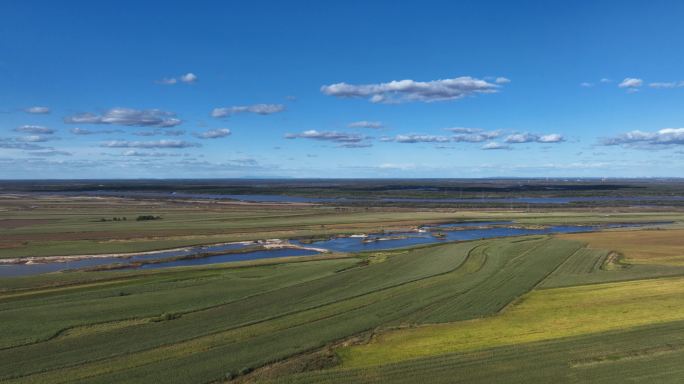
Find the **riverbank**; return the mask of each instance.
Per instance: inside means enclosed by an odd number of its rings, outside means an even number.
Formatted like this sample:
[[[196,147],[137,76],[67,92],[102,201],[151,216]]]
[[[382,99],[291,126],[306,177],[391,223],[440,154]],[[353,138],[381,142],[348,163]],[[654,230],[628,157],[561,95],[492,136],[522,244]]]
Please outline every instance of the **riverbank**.
[[[89,255],[53,256],[29,257],[0,259],[0,265],[5,264],[22,264],[29,265],[34,264],[57,263],[65,263],[82,260],[119,258],[125,260],[135,257],[157,255],[164,254],[170,252],[190,252],[194,250],[199,251],[196,253],[218,254],[217,251],[212,252],[207,250],[215,247],[237,245],[241,245],[247,247],[252,245],[260,247],[265,250],[280,249],[295,249],[313,251],[323,253],[330,252],[327,249],[304,246],[290,243],[288,240],[274,239],[259,241],[250,241],[221,243],[198,247],[184,247],[153,251],[144,252],[126,253],[97,254]],[[222,253],[229,253],[227,250]]]

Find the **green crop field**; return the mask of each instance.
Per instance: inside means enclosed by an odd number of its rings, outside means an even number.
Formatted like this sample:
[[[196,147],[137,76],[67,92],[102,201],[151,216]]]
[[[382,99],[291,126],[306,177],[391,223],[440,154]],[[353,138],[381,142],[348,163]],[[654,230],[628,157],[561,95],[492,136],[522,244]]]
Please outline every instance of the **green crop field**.
[[[258,382],[275,384],[360,383],[482,383],[619,383],[632,382],[655,383],[680,383],[684,374],[684,368],[681,363],[684,358],[684,322],[678,321],[593,334],[475,350],[471,352],[453,353],[409,360],[399,363],[352,369],[334,369],[289,375],[276,379],[265,379]]]
[[[62,273],[0,281],[0,381],[10,383],[210,382],[234,375],[240,380],[270,380],[276,371],[279,380],[342,381],[377,375],[425,360],[425,364],[439,364],[475,350],[505,350],[514,344],[533,349],[534,343],[554,346],[587,334],[605,334],[683,320],[684,280],[676,277],[655,279],[662,271],[651,271],[650,280],[538,290],[547,281],[570,275],[601,273],[608,252],[585,248],[583,242],[533,236],[428,246],[412,249],[361,254],[338,258],[324,257],[259,262],[138,272]],[[305,366],[333,365],[324,371],[292,372],[289,357],[313,355]],[[329,345],[373,330],[370,344],[332,349]],[[639,306],[648,298],[650,306]],[[619,314],[621,322],[610,321]],[[321,357],[321,349],[329,351]]]
[[[422,382],[508,382],[622,382],[632,376],[662,382],[682,380],[682,368],[675,363],[684,356],[684,268],[681,264],[681,214],[657,212],[615,212],[600,215],[587,211],[551,211],[523,212],[410,209],[374,209],[271,205],[253,206],[120,200],[112,211],[98,208],[113,201],[33,198],[30,209],[18,198],[2,212],[2,257],[134,250],[230,240],[367,232],[457,220],[515,220],[515,225],[586,224],[621,222],[674,221],[646,229],[627,229],[557,236],[539,235],[433,244],[401,249],[266,259],[192,267],[91,272],[77,271],[0,279],[0,383],[212,383],[224,381],[293,383]],[[96,221],[99,216],[161,215],[158,221]]]

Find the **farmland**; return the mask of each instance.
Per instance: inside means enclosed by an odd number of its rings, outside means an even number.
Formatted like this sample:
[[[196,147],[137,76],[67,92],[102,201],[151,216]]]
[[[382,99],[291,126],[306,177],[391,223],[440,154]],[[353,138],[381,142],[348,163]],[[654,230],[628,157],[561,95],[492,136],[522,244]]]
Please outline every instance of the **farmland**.
[[[581,224],[659,222],[656,226],[559,235],[534,235],[429,244],[407,248],[351,253],[329,253],[189,267],[89,272],[74,271],[0,279],[0,383],[172,383],[263,382],[284,383],[415,382],[428,375],[434,382],[526,382],[579,382],[594,377],[599,382],[623,382],[627,374],[667,382],[683,378],[678,362],[684,355],[684,301],[684,272],[681,237],[684,215],[677,211],[615,209],[598,211],[581,209],[527,210],[342,207],[310,204],[253,204],[197,201],[13,195],[2,199],[3,256],[60,255],[132,251],[250,239],[329,236],[458,221],[512,220],[517,225]],[[142,215],[161,219],[136,221]]]
[[[539,0],[361,1],[87,1],[14,0],[0,3],[0,38],[0,384],[684,384],[684,50],[677,48],[684,40],[684,1],[543,1]]]
[[[527,225],[629,223],[684,220],[684,214],[680,211],[654,209],[649,211],[629,209],[611,209],[598,211],[583,209],[517,209],[513,210],[400,207],[389,208],[367,207],[344,207],[304,204],[248,204],[207,200],[134,199],[90,197],[71,197],[0,194],[0,228],[4,234],[0,239],[0,258],[136,252],[226,242],[275,238],[313,238],[334,235],[407,229],[426,224],[459,221],[513,220],[520,224]],[[154,221],[135,221],[139,215],[148,215],[162,218]],[[128,219],[114,221],[114,217]]]

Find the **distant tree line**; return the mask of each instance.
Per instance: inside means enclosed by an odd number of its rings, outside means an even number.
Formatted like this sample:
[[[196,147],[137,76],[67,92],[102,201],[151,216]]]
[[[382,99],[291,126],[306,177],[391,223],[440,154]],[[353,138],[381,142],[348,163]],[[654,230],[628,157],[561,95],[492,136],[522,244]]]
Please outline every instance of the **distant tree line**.
[[[110,218],[100,218],[99,220],[100,222],[115,221],[127,221],[127,218],[125,217],[114,217]]]
[[[154,220],[158,220],[162,219],[161,216],[147,215],[141,215],[136,218],[136,221],[145,221]]]

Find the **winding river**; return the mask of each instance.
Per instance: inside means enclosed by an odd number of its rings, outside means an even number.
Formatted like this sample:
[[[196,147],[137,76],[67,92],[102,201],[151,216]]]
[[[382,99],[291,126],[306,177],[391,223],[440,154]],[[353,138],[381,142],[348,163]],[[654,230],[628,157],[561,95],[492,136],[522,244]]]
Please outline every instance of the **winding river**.
[[[26,276],[58,271],[100,267],[116,264],[122,267],[146,269],[188,266],[271,258],[314,255],[323,251],[351,253],[365,251],[379,251],[446,241],[461,241],[501,237],[543,234],[583,232],[595,231],[608,228],[631,227],[667,223],[614,224],[585,226],[575,225],[562,225],[533,228],[518,226],[509,221],[494,221],[490,222],[460,222],[421,227],[413,231],[403,232],[392,232],[333,237],[325,240],[311,241],[290,240],[270,249],[259,249],[252,251],[245,248],[259,246],[260,242],[244,242],[201,246],[132,254],[64,259],[58,262],[37,262],[18,264],[0,264],[0,277]],[[193,255],[209,254],[209,256],[192,258]]]

